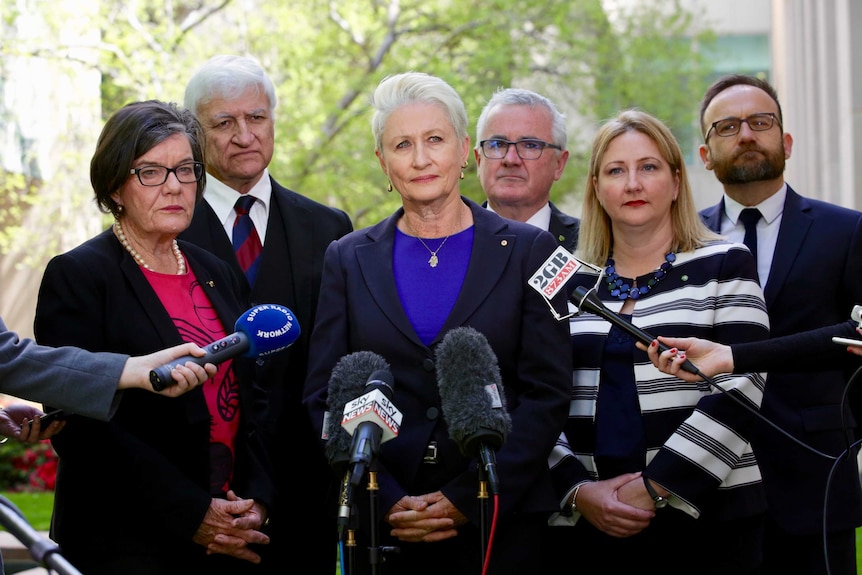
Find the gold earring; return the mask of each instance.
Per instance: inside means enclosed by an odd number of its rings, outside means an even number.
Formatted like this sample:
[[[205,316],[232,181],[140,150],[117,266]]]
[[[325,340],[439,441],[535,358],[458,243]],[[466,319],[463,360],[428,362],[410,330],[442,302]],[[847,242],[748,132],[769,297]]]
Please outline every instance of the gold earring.
[[[460,175],[460,179],[463,180],[465,179],[465,175],[463,171],[461,171]]]
[[[391,182],[389,182],[387,186],[387,192],[389,192],[391,193],[393,189]]]
[[[468,161],[466,158],[462,166],[462,168],[467,168],[468,166]]]

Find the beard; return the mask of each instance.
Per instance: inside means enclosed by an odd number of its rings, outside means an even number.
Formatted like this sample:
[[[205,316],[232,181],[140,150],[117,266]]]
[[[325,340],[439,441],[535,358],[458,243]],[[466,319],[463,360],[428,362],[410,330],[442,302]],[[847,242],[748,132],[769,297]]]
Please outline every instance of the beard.
[[[756,147],[750,147],[740,151],[732,156],[714,159],[713,168],[716,177],[722,184],[729,185],[745,184],[752,182],[773,180],[782,176],[785,168],[785,159],[783,146],[774,151]],[[762,157],[744,160],[740,157],[751,151],[761,152]]]

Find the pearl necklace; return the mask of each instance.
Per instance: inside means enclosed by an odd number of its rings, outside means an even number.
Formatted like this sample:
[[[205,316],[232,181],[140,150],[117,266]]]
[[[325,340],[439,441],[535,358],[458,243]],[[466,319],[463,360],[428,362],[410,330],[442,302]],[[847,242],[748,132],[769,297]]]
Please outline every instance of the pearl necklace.
[[[116,220],[113,225],[113,229],[114,233],[122,245],[133,258],[138,265],[149,271],[153,271],[151,267],[144,261],[142,257],[129,243],[125,235],[120,221]],[[172,250],[175,256],[177,264],[177,271],[176,275],[184,275],[186,272],[186,266],[185,261],[176,239],[173,239]]]
[[[605,273],[607,277],[607,286],[612,296],[620,300],[635,299],[647,294],[658,282],[665,277],[672,267],[676,258],[674,252],[668,252],[665,257],[665,261],[658,269],[653,272],[653,277],[648,280],[645,286],[635,287],[625,283],[621,277],[616,273],[614,260],[610,257],[607,259]]]

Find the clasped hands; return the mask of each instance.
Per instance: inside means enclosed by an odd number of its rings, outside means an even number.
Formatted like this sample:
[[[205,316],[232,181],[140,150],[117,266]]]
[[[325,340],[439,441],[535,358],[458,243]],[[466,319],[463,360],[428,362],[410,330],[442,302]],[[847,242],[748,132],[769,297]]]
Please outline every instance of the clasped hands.
[[[441,541],[458,535],[457,527],[465,524],[468,520],[440,491],[428,494],[402,497],[387,513],[386,520],[393,528],[390,533],[394,537],[407,542],[432,542]]]
[[[251,544],[267,544],[270,540],[268,536],[259,530],[263,525],[266,518],[266,510],[262,505],[251,499],[240,499],[232,490],[227,492],[227,499],[213,498],[202,522],[193,538],[194,542],[207,548],[207,554],[218,553],[228,555],[257,564],[260,563],[261,557],[247,546]]]
[[[651,520],[655,515],[654,503],[644,485],[641,472],[620,475],[606,480],[584,483],[578,491],[577,508],[579,513],[594,526],[601,531],[613,537],[623,538],[633,536],[649,526]]]

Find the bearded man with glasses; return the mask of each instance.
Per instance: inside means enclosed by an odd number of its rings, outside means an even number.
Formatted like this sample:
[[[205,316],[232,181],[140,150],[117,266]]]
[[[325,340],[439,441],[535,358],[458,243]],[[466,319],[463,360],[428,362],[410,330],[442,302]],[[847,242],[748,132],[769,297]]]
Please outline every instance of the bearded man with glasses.
[[[709,227],[735,241],[751,243],[770,319],[772,337],[795,335],[795,343],[785,346],[790,357],[821,346],[825,358],[834,346],[828,337],[810,331],[825,328],[843,329],[855,304],[862,303],[862,213],[798,195],[784,180],[785,161],[791,156],[793,138],[786,132],[775,88],[761,79],[740,75],[723,77],[709,88],[701,104],[700,118],[705,140],[699,151],[706,168],[713,171],[725,189],[722,201],[700,213]],[[854,529],[862,523],[862,496],[855,456],[836,463],[856,434],[854,415],[859,416],[859,407],[851,402],[852,414],[843,403],[847,381],[859,363],[846,353],[843,361],[823,361],[802,372],[783,367],[768,374],[761,412],[768,420],[830,458],[802,448],[771,427],[757,421],[752,443],[761,468],[769,513],[765,532],[763,574],[856,574]],[[763,363],[756,344],[732,345],[735,372],[760,371]],[[744,229],[745,210],[756,210],[750,235]],[[697,357],[687,355],[697,366]]]

